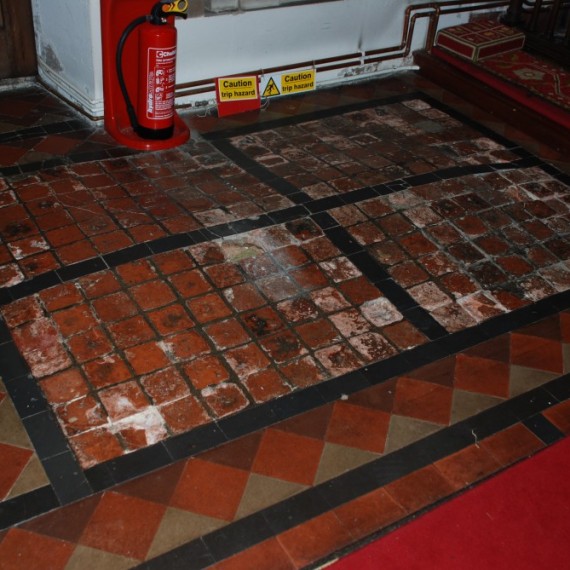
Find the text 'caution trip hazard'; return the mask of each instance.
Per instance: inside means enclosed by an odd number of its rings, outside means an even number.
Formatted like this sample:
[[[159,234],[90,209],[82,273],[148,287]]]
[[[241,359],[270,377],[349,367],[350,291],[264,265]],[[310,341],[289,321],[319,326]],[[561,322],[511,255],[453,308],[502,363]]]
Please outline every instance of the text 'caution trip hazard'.
[[[218,79],[218,93],[219,101],[223,102],[258,99],[258,84],[256,76],[244,76],[242,77],[222,78]]]
[[[298,71],[287,73],[275,74],[261,79],[260,91],[263,98],[268,98],[283,95],[287,95],[299,93],[307,91],[311,91],[316,89],[316,72],[313,68],[308,70]]]

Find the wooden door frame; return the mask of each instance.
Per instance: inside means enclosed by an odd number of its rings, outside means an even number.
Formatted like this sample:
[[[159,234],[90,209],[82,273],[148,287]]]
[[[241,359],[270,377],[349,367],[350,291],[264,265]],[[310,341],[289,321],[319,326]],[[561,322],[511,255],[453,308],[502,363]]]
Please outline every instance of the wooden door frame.
[[[0,55],[0,79],[35,76],[37,72],[37,62],[33,24],[33,18],[30,0],[0,0]]]

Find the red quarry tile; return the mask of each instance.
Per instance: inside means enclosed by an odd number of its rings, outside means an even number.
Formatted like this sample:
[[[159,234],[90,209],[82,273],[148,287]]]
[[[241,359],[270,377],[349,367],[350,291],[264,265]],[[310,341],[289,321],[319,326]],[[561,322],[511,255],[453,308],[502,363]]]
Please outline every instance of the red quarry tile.
[[[225,256],[223,251],[217,243],[210,243],[212,242],[195,245],[189,248],[192,256],[200,265],[210,265],[218,263],[225,262]]]
[[[117,354],[113,354],[94,360],[83,365],[86,377],[94,388],[98,389],[125,381],[131,378],[131,372],[122,358]]]
[[[67,264],[71,264],[90,259],[97,256],[97,252],[88,240],[81,240],[65,246],[58,248],[57,254],[62,263]]]
[[[212,463],[198,459],[192,459],[187,462],[170,502],[171,506],[198,514],[223,520],[228,522],[234,519],[250,474],[246,471],[223,465]],[[215,496],[216,500],[211,499]]]
[[[70,438],[69,441],[77,456],[82,467],[86,469],[100,463],[114,458],[123,455],[124,451],[117,438],[105,428],[101,428],[84,432]]]
[[[196,389],[201,390],[207,386],[219,384],[229,380],[229,373],[219,358],[212,356],[206,356],[195,359],[184,365],[184,371]]]
[[[257,570],[294,570],[297,568],[281,546],[276,538],[272,538],[247,549],[237,554],[210,567],[211,570],[250,570],[254,568]]]
[[[372,330],[372,325],[368,320],[364,318],[358,310],[354,309],[350,309],[345,311],[339,312],[330,316],[330,319],[344,337],[348,338],[368,332]]]
[[[150,342],[145,344],[139,345],[125,350],[125,356],[133,368],[136,374],[147,374],[168,366],[170,362],[162,348],[156,342]]]
[[[5,322],[8,327],[13,328],[29,322],[31,322],[43,316],[43,310],[35,296],[17,300],[2,308],[1,312],[4,317]]]
[[[289,381],[292,384],[297,387],[306,387],[317,383],[321,381],[325,378],[325,374],[312,357],[309,356],[301,358],[295,362],[288,363],[280,367],[280,370]]]
[[[350,306],[348,302],[340,292],[331,287],[326,287],[317,291],[313,291],[310,295],[311,299],[317,306],[319,308],[326,313],[331,313],[339,311]]]
[[[52,317],[58,327],[60,332],[63,336],[68,337],[78,333],[87,331],[97,325],[97,321],[90,309],[87,305],[82,304],[54,313]]]
[[[88,331],[71,337],[68,341],[68,345],[70,350],[78,362],[81,363],[101,357],[111,352],[113,347],[108,339],[100,327],[95,327]]]
[[[185,298],[191,298],[206,293],[211,290],[211,286],[200,271],[195,269],[196,270],[185,271],[172,276],[170,279],[171,283],[181,296]]]
[[[155,404],[159,405],[174,401],[187,395],[190,393],[188,386],[184,380],[175,368],[167,368],[167,369],[142,377],[140,381],[145,391],[152,399]]]
[[[363,364],[356,354],[347,346],[343,344],[338,344],[317,351],[316,356],[325,368],[334,376],[343,374],[354,370],[360,367]]]
[[[219,349],[224,349],[233,347],[249,341],[250,337],[241,325],[236,319],[228,319],[228,320],[216,323],[205,327],[205,331]]]
[[[483,447],[476,445],[472,445],[456,453],[434,463],[435,468],[451,483],[456,490],[462,489],[480,479],[497,471],[502,465],[487,451]]]
[[[67,434],[74,435],[104,425],[107,421],[107,416],[104,410],[97,400],[88,394],[87,396],[72,401],[56,407],[55,411]]]
[[[154,257],[153,261],[156,266],[163,275],[173,275],[173,274],[188,270],[194,267],[194,264],[190,257],[183,251],[173,251],[171,252],[163,253]]]
[[[161,335],[168,335],[177,332],[187,330],[193,327],[194,323],[184,308],[180,304],[175,304],[146,314]]]
[[[164,306],[175,300],[176,298],[170,287],[165,283],[161,281],[150,281],[131,288],[130,290],[136,302],[142,309],[146,311],[159,308]]]
[[[429,278],[428,274],[415,263],[411,261],[406,261],[390,268],[389,272],[393,279],[403,287],[408,288],[423,282]]]
[[[327,238],[323,237],[309,241],[303,244],[304,250],[311,256],[314,261],[320,261],[332,258],[337,256],[341,253]]]
[[[150,340],[155,337],[155,333],[141,316],[136,316],[109,325],[108,329],[117,347],[122,348],[127,348]]]
[[[385,486],[385,489],[393,499],[409,513],[415,512],[422,508],[450,495],[455,491],[455,487],[436,469],[432,466],[428,466],[401,478]]]
[[[291,433],[284,432],[269,428],[264,433],[252,468],[252,472],[267,476],[305,485],[312,485],[319,465],[324,443],[315,439]]]
[[[378,333],[372,332],[368,332],[350,339],[350,343],[366,361],[375,361],[385,359],[397,353],[394,348],[383,336]]]
[[[319,314],[316,305],[311,300],[304,297],[297,297],[297,298],[281,302],[276,306],[288,323],[299,323],[307,321],[311,321],[318,317]]]
[[[328,285],[328,281],[324,272],[316,265],[310,265],[296,270],[291,271],[290,275],[303,290],[310,291]],[[320,263],[329,263],[327,261]]]
[[[344,504],[333,511],[337,517],[345,527],[349,528],[352,536],[356,540],[364,538],[397,521],[405,517],[406,512],[388,493],[385,489],[377,489],[377,490]]]
[[[262,403],[276,398],[290,392],[291,388],[286,384],[281,376],[275,371],[271,369],[267,369],[251,375],[243,382],[256,403]]]
[[[561,343],[550,339],[533,336],[529,336],[513,333],[511,336],[511,360],[512,364],[558,373],[563,373],[563,364],[562,347]]]
[[[269,254],[263,253],[252,257],[247,258],[240,262],[240,265],[244,272],[254,279],[260,279],[279,272],[279,268],[272,259]]]
[[[83,300],[82,294],[76,286],[71,283],[67,283],[42,291],[39,295],[39,297],[48,311],[55,311],[66,308],[79,303]]]
[[[229,350],[223,355],[239,378],[243,379],[269,366],[270,362],[259,348],[255,344],[251,343],[250,344]]]
[[[24,325],[12,331],[14,341],[26,360],[33,374],[38,378],[51,375],[70,366],[71,360],[60,342],[56,329],[48,319],[41,318]]]
[[[53,270],[57,269],[61,266],[50,251],[45,253],[36,255],[27,258],[20,262],[20,267],[28,278],[34,277]]]
[[[424,344],[428,342],[428,338],[411,324],[406,321],[404,321],[387,326],[382,331],[386,338],[400,349],[405,350]]]
[[[116,421],[132,415],[143,410],[149,406],[149,402],[144,393],[135,380],[99,391],[98,395],[108,414],[111,421]]]
[[[509,364],[488,359],[468,356],[459,353],[456,358],[454,387],[460,389],[483,394],[506,398],[509,396],[509,387],[510,369]]]
[[[276,302],[293,297],[299,293],[298,289],[291,279],[282,275],[276,275],[263,279],[257,280],[256,283],[263,294],[271,301]]]
[[[393,409],[393,413],[426,421],[443,425],[448,425],[450,421],[453,392],[452,388],[404,377],[400,377],[397,381],[396,386],[396,392]]]
[[[296,267],[304,265],[309,262],[309,260],[302,248],[295,245],[291,245],[273,251],[272,253],[277,262],[284,268]]]
[[[354,405],[349,403],[342,402],[334,404],[332,414],[325,438],[329,442],[376,453],[383,453],[390,421],[390,413]]]
[[[134,315],[139,311],[136,306],[124,292],[119,292],[103,297],[101,297],[93,301],[93,306],[97,314],[102,321],[107,323],[121,320]]]
[[[364,222],[356,225],[350,228],[350,232],[357,242],[363,245],[368,245],[382,241],[385,239],[385,235],[373,222]]]
[[[221,297],[218,294],[212,293],[201,297],[188,300],[187,305],[195,319],[201,323],[205,323],[220,319],[231,315],[231,310]]]
[[[320,319],[309,323],[301,325],[295,329],[303,341],[311,348],[316,348],[331,344],[336,341],[340,340],[340,335],[337,329],[328,320]]]
[[[11,264],[7,265],[0,266],[0,283],[2,283],[4,287],[9,287],[18,284],[24,280],[24,276],[16,264]]]
[[[53,376],[48,377],[42,380],[40,384],[43,391],[46,397],[51,404],[57,404],[69,402],[71,400],[87,395],[89,389],[85,381],[79,371],[75,369],[70,369]]]
[[[282,329],[284,325],[276,312],[271,307],[263,307],[263,308],[242,315],[243,322],[255,337],[263,337],[276,332]]]
[[[140,560],[145,558],[165,511],[164,506],[134,497],[109,492],[104,494],[79,541],[80,544],[108,552]]]
[[[233,287],[226,289],[223,293],[226,299],[236,311],[240,312],[258,308],[266,303],[265,299],[253,285],[247,283],[243,284],[239,284]]]
[[[278,535],[277,539],[282,546],[292,559],[297,568],[302,568],[318,560],[328,554],[338,551],[353,541],[349,528],[343,525],[334,512],[328,512],[290,530]]]
[[[244,282],[244,277],[240,270],[236,265],[229,263],[224,263],[207,267],[205,271],[216,287],[221,288],[225,288]]]
[[[184,397],[163,405],[160,408],[160,413],[163,418],[170,429],[174,434],[186,432],[198,426],[211,421],[210,418],[202,406],[195,397],[189,395]]]
[[[228,415],[235,413],[248,407],[250,403],[244,393],[235,383],[223,383],[211,386],[202,390],[202,396],[209,407],[217,418],[221,418]]]
[[[198,356],[203,355],[211,351],[210,347],[204,338],[197,331],[190,331],[177,334],[169,337],[159,344],[166,352],[169,357],[174,361],[181,361],[191,359]]]
[[[133,243],[130,237],[124,231],[116,231],[93,237],[92,242],[100,253],[104,254],[120,250],[129,247]]]
[[[79,283],[85,295],[88,299],[94,299],[117,292],[121,287],[118,281],[112,272],[108,271],[104,271],[78,279]]]
[[[273,361],[280,363],[293,359],[307,353],[307,350],[295,335],[289,331],[281,331],[276,334],[264,337],[260,340],[260,344]]]
[[[348,300],[355,305],[359,305],[382,296],[381,292],[364,277],[361,276],[351,280],[345,281],[339,284],[339,289]]]
[[[3,568],[11,570],[30,570],[34,568],[42,568],[52,570],[64,570],[75,548],[71,543],[46,537],[27,531],[15,528],[8,531],[4,539],[0,544],[0,560]]]
[[[116,270],[121,279],[129,286],[151,280],[156,278],[156,275],[151,265],[145,260],[140,260],[118,266]]]
[[[26,466],[30,458],[33,454],[32,450],[22,448],[11,445],[0,443],[0,460],[3,466],[0,472],[0,499],[4,499],[10,491]]]
[[[508,465],[520,459],[525,458],[544,447],[544,443],[522,424],[516,424],[487,438],[480,442],[480,445],[488,452],[502,465]]]

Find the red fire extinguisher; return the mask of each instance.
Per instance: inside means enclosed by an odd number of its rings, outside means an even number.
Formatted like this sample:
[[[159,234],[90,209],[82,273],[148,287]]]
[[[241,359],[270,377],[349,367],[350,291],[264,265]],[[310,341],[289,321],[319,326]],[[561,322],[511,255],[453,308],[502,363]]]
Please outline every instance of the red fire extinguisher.
[[[172,137],[174,130],[174,98],[176,63],[176,46],[177,32],[175,26],[167,21],[169,16],[187,17],[188,0],[161,0],[153,6],[150,14],[135,19],[125,29],[117,45],[116,60],[116,68],[119,85],[124,98],[130,123],[136,134],[144,139],[163,140]],[[123,52],[125,43],[132,32],[138,28],[139,50],[139,92],[137,96],[137,108],[135,109],[125,83],[123,71]]]

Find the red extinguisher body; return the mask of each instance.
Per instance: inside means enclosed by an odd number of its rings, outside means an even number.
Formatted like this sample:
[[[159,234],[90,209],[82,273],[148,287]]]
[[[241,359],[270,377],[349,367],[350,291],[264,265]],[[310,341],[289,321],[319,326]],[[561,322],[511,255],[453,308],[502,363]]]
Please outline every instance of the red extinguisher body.
[[[177,31],[173,24],[155,25],[148,22],[141,25],[139,29],[139,89],[136,113],[141,134],[147,138],[162,139],[171,137],[174,129],[174,115]]]

